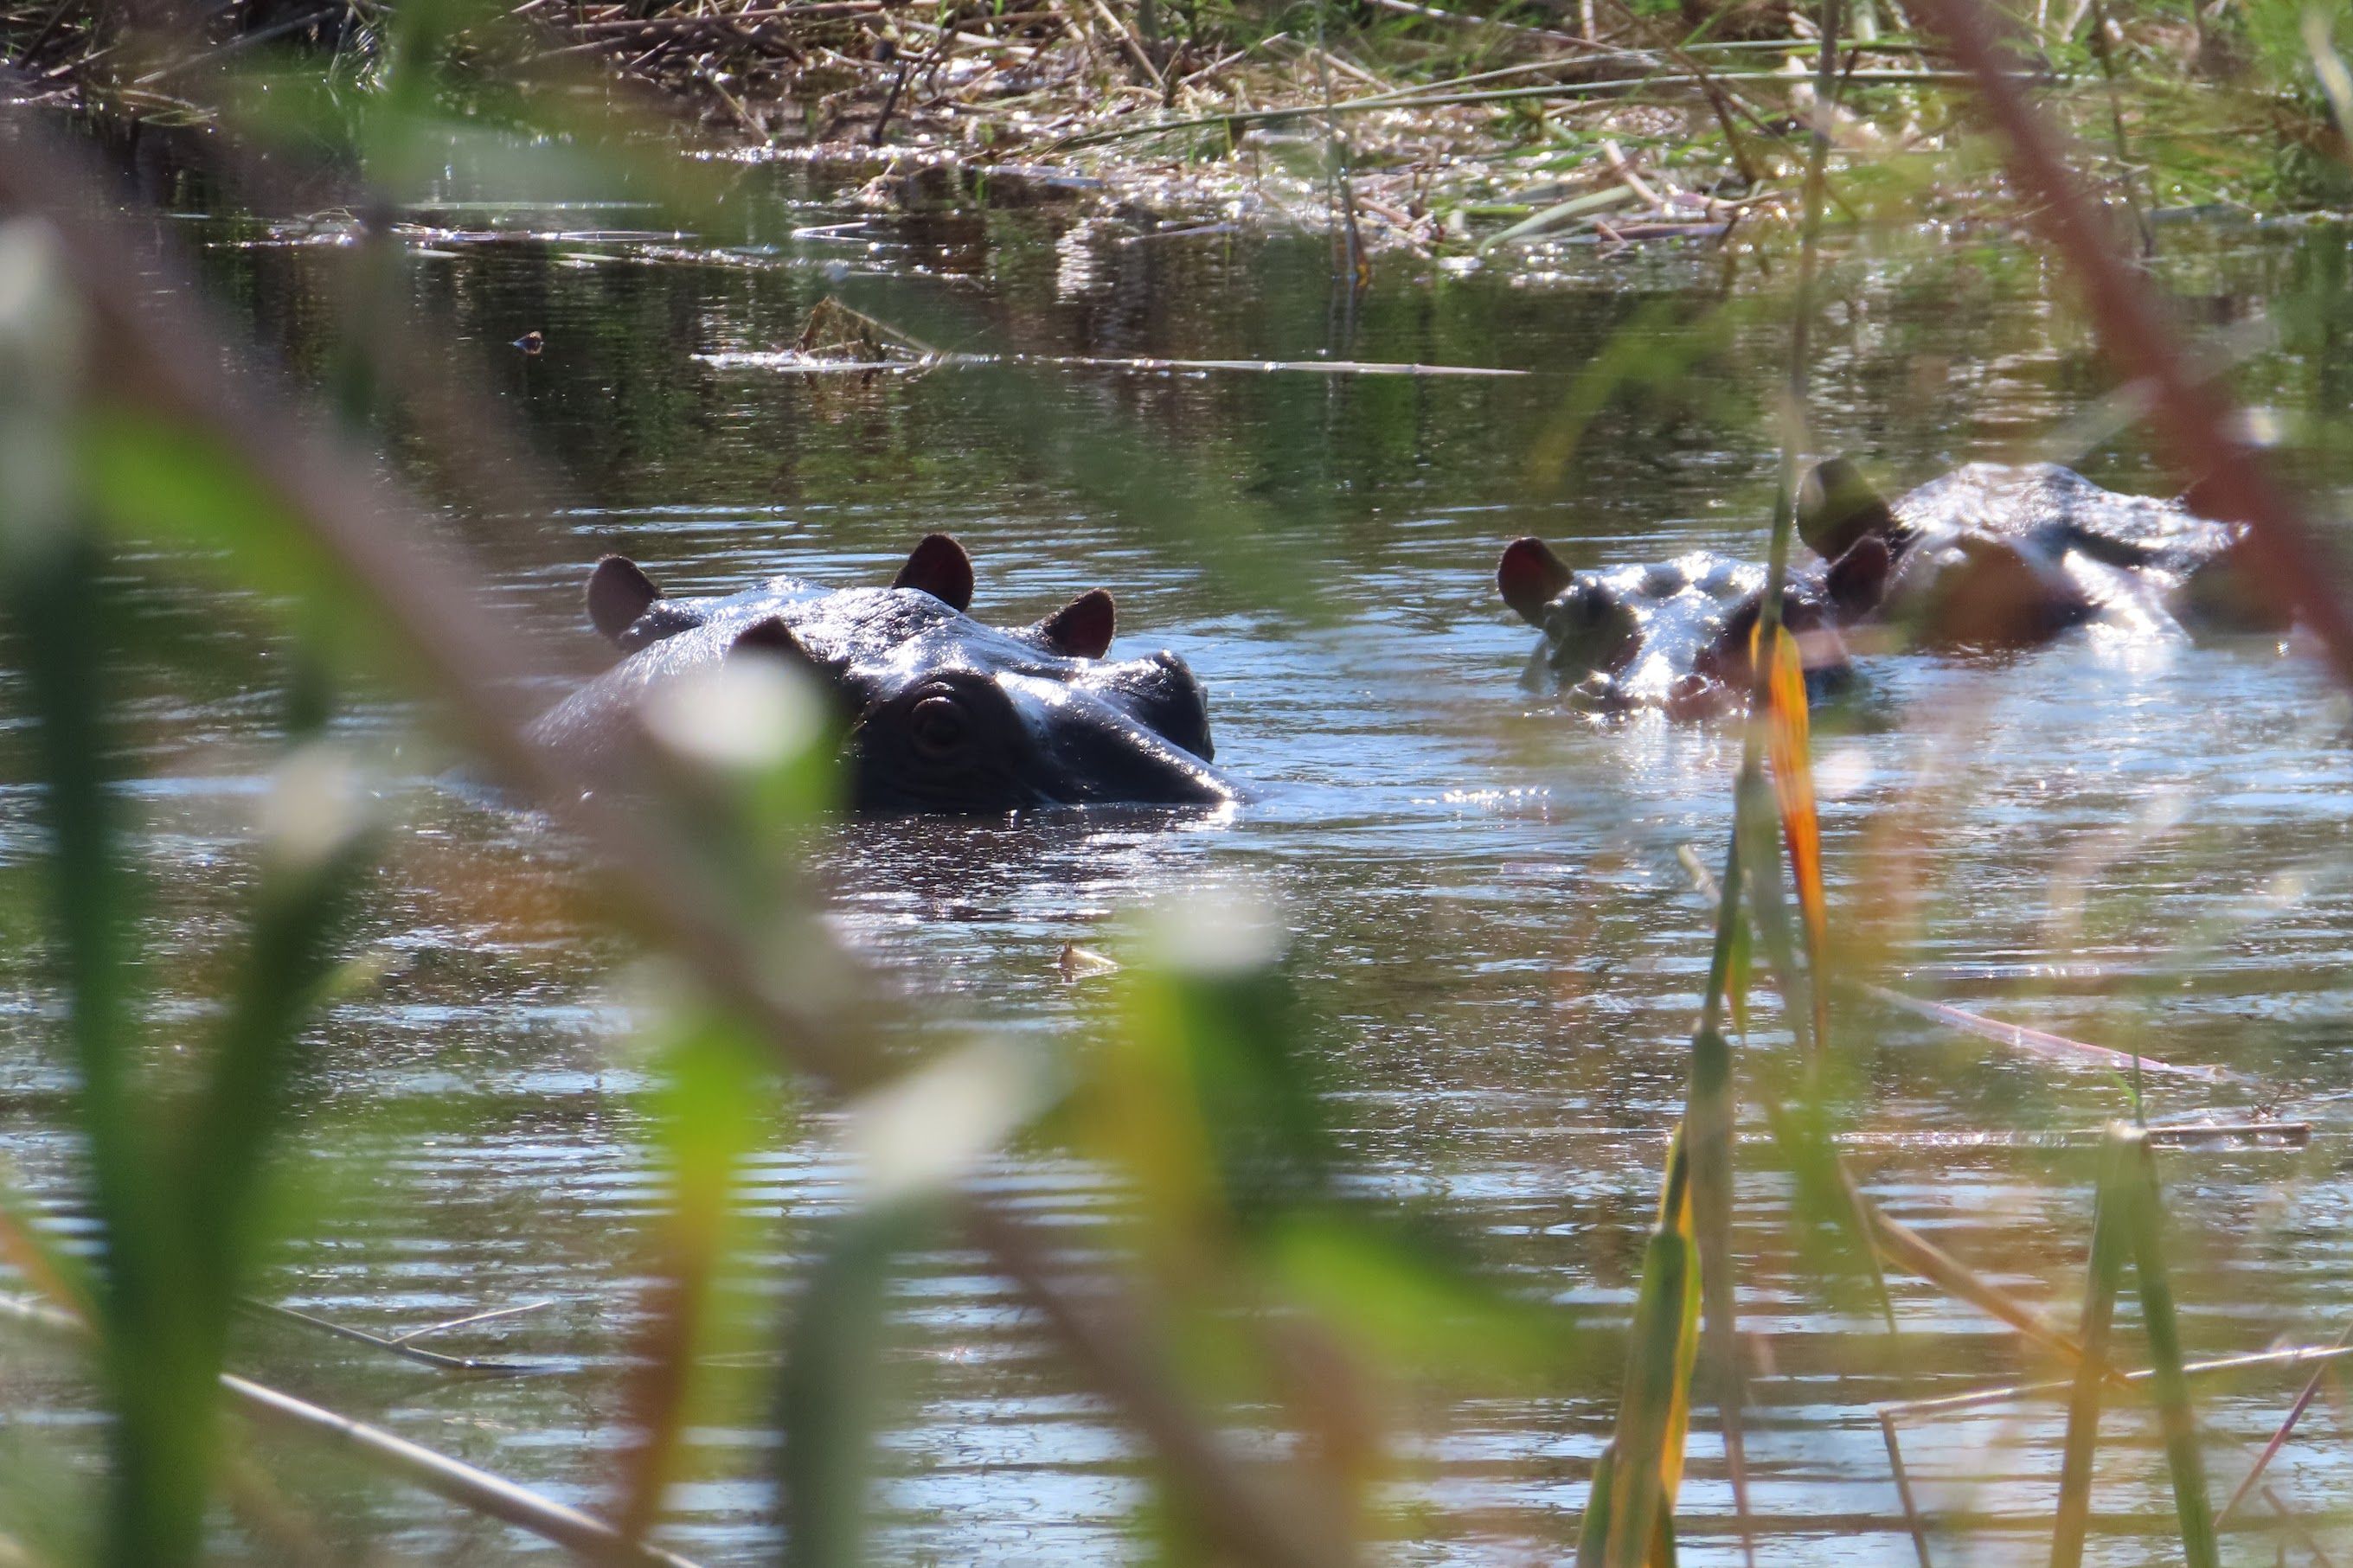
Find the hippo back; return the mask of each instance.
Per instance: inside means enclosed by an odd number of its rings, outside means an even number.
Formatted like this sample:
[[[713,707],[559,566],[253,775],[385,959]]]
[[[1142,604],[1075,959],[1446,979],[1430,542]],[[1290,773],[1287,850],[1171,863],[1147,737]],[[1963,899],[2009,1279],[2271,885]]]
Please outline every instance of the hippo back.
[[[2105,489],[2063,465],[1971,463],[1911,490],[1892,506],[1896,524],[1911,536],[1931,540],[1966,533],[2036,542],[2054,554],[2068,548],[2083,549],[2116,565],[2152,565],[2180,572],[2230,546],[2238,532],[2232,526],[2197,516],[2182,500],[2124,494]]]

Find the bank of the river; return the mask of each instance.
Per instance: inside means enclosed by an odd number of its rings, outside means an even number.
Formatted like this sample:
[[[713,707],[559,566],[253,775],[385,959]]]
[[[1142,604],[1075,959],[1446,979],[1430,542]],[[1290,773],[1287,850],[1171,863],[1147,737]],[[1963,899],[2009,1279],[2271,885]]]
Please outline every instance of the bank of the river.
[[[1388,254],[1461,265],[1567,237],[1613,246],[1662,242],[1746,245],[1785,230],[1793,214],[1819,58],[1818,29],[1786,7],[1585,0],[1476,12],[1392,0],[1312,7],[1219,9],[1155,0],[907,3],[903,0],[712,0],[656,5],[606,0],[427,8],[346,0],[231,0],[180,27],[128,28],[100,6],[0,5],[0,91],[111,116],[201,126],[364,156],[364,105],[399,97],[403,51],[459,63],[411,104],[543,130],[624,115],[709,152],[812,160],[838,172],[875,208],[1072,204],[1091,221],[1143,237],[1218,223],[1332,233],[1344,269]],[[2257,7],[2224,15],[2148,4],[2040,8],[2016,45],[2020,69],[2078,133],[2084,166],[2137,222],[2180,210],[2267,215],[2348,204],[2344,146],[2322,92],[2334,44]],[[1992,175],[1966,148],[1976,121],[1949,61],[1894,0],[1852,6],[1841,28],[1831,171],[1834,223],[1961,221],[1993,206]]]

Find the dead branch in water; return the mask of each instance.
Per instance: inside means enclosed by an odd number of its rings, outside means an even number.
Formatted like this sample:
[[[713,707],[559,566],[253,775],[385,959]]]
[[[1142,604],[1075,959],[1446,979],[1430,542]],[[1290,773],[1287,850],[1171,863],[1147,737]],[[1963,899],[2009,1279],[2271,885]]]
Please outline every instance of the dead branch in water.
[[[1925,1415],[1938,1415],[2071,1391],[2073,1378],[2039,1381],[1919,1400],[1892,1403],[1879,1407],[1881,1415],[1903,1421]],[[2329,1345],[2299,1347],[2184,1363],[2180,1369],[2185,1375],[2200,1377],[2260,1368],[2335,1365],[2353,1355],[2353,1346],[2341,1342]],[[2119,1372],[2115,1376],[2127,1385],[2139,1386],[2158,1375],[2153,1368]]]
[[[448,1355],[417,1347],[408,1342],[416,1334],[389,1339],[298,1310],[252,1298],[241,1298],[237,1303],[238,1310],[253,1317],[299,1325],[331,1336],[374,1348],[415,1363],[447,1372],[492,1377],[514,1377],[537,1375],[560,1369],[557,1363]],[[470,1321],[497,1314],[477,1314]],[[434,1331],[417,1330],[417,1335]]]
[[[628,1540],[602,1520],[544,1498],[514,1482],[452,1458],[393,1434],[240,1376],[224,1373],[218,1384],[247,1415],[280,1428],[333,1440],[364,1462],[468,1509],[525,1530],[593,1563],[642,1563],[651,1568],[697,1568],[691,1562],[662,1549]],[[68,1312],[13,1297],[0,1296],[0,1318],[79,1339],[88,1339],[88,1328]]]

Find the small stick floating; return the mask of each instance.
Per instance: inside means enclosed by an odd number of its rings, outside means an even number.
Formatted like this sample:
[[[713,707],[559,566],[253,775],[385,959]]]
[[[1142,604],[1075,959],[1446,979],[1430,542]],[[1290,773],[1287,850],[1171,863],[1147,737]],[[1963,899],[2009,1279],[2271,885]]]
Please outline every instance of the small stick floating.
[[[557,1363],[448,1355],[416,1346],[406,1342],[440,1330],[526,1310],[522,1308],[504,1309],[445,1324],[438,1324],[394,1338],[383,1337],[320,1317],[253,1298],[238,1298],[236,1305],[248,1315],[288,1321],[373,1348],[437,1370],[485,1376],[527,1376],[562,1370]]]
[[[2031,1027],[2000,1023],[1948,1005],[1924,1001],[1883,986],[1872,985],[1865,987],[1873,997],[1918,1016],[1947,1025],[1963,1032],[2052,1059],[2099,1065],[2125,1074],[2136,1070],[2218,1082],[2232,1080],[2238,1076],[2218,1067],[2179,1067],[2143,1055],[2098,1047]]]

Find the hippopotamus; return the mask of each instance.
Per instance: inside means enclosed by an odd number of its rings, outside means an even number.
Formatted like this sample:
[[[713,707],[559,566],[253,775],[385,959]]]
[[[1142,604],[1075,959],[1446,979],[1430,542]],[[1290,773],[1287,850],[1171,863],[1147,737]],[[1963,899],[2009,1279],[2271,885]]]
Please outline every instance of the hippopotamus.
[[[2072,626],[2096,620],[2137,630],[2277,630],[2286,623],[2284,611],[2264,602],[2244,563],[2244,529],[2198,516],[2186,501],[2112,493],[2060,465],[1970,464],[1886,503],[1849,460],[1839,457],[1818,465],[1800,488],[1796,522],[1802,538],[1826,563],[1831,607],[1842,626],[1869,621],[1893,626],[1907,642],[1936,649],[2012,649],[2040,645]]]
[[[1704,550],[1666,562],[1574,571],[1541,540],[1528,536],[1507,546],[1497,566],[1497,586],[1505,604],[1545,635],[1525,672],[1531,687],[1560,690],[1577,706],[1602,713],[1656,708],[1677,719],[1707,718],[1744,708],[1753,685],[1752,641],[1762,604],[1766,570]],[[1818,701],[1845,686],[1852,671],[1829,605],[1828,573],[1791,574],[1785,583],[1782,616],[1797,640],[1810,696]]]
[[[1832,458],[1810,471],[1798,495],[1796,527],[1818,560],[1792,563],[1785,582],[1784,617],[1798,637],[1810,692],[1818,699],[1852,678],[1845,634],[1938,650],[2014,650],[2044,643],[2070,627],[2094,621],[2140,632],[2280,631],[2289,617],[2248,566],[2245,529],[2200,516],[2189,502],[2112,493],[2059,465],[1968,465],[1887,503],[1846,458]],[[1576,704],[1605,711],[1651,706],[1686,719],[1735,710],[1750,686],[1749,644],[1761,603],[1764,570],[1703,551],[1659,564],[1573,571],[1538,539],[1514,542],[1498,563],[1497,585],[1506,604],[1546,634],[1527,673],[1532,683],[1562,689]]]
[[[919,543],[889,587],[833,589],[783,575],[732,595],[670,598],[631,560],[610,554],[596,563],[586,587],[590,622],[626,657],[541,717],[530,730],[534,742],[589,760],[613,746],[648,693],[664,683],[736,658],[783,658],[818,674],[838,697],[847,727],[843,746],[854,808],[868,814],[930,813],[995,814],[1052,806],[1216,804],[1238,799],[1238,788],[1216,768],[1204,690],[1183,659],[1169,651],[1122,662],[1105,658],[1116,620],[1111,595],[1095,589],[1026,629],[994,628],[967,615],[975,583],[969,556],[953,538],[934,533]]]

